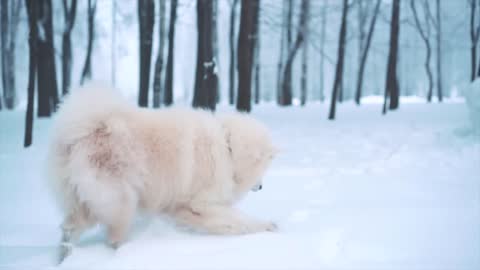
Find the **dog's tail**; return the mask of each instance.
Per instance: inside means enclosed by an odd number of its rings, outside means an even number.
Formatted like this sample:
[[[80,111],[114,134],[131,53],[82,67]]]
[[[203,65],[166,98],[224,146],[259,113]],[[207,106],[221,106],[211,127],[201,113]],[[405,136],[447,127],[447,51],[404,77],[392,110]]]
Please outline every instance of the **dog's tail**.
[[[72,183],[72,178],[77,177],[84,172],[77,172],[73,170],[79,167],[78,162],[83,163],[90,153],[92,137],[100,131],[103,134],[124,134],[128,132],[125,122],[121,119],[122,115],[127,113],[135,107],[129,104],[113,89],[96,84],[90,84],[81,88],[75,90],[65,98],[54,118],[54,122],[51,129],[49,150],[47,162],[47,173],[48,185],[59,205],[64,211],[75,206],[75,199],[78,194],[74,194],[78,183]]]
[[[126,111],[132,108],[114,89],[97,84],[92,83],[88,85],[75,90],[68,95],[60,106],[58,113],[54,116],[54,123],[52,129],[53,137],[61,137],[60,140],[66,143],[70,143],[88,135],[96,129],[100,123],[104,121],[113,115],[118,115],[118,112]]]

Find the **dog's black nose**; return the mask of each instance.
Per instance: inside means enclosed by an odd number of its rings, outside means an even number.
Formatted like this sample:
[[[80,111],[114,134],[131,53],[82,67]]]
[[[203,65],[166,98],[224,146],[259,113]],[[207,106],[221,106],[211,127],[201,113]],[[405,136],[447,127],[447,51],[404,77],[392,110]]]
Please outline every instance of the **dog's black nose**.
[[[261,190],[262,189],[262,185],[259,185],[258,188],[258,190]]]

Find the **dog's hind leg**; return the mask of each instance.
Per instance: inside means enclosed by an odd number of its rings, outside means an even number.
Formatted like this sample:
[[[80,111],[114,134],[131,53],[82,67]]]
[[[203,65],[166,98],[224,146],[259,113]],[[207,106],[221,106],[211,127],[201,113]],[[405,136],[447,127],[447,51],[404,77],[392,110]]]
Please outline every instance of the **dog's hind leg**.
[[[77,205],[74,209],[72,209],[65,219],[61,227],[62,231],[62,237],[60,245],[60,249],[58,261],[59,265],[61,263],[71,254],[74,244],[81,234],[83,232],[87,229],[94,225],[95,221],[91,216],[85,204],[81,205]]]
[[[177,209],[173,214],[177,222],[194,228],[203,231],[214,234],[222,234],[231,235],[244,234],[268,231],[275,231],[277,228],[275,224],[271,222],[264,222],[251,219],[240,212],[228,206],[214,205],[216,206],[206,206],[199,208],[191,208],[185,207]]]

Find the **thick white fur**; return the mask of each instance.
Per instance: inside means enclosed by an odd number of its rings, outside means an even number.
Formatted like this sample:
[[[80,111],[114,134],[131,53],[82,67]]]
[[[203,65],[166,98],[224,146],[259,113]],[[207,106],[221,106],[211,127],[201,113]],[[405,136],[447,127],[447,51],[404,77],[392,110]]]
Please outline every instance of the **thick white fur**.
[[[188,109],[162,109],[158,110],[140,109],[128,104],[115,91],[105,87],[91,85],[75,91],[65,100],[56,117],[53,129],[48,162],[51,184],[65,213],[64,230],[64,241],[69,241],[94,224],[106,224],[110,243],[117,247],[125,238],[130,224],[137,210],[168,214],[180,223],[205,232],[219,234],[238,234],[271,231],[276,228],[273,223],[258,221],[244,215],[231,206],[254,186],[259,183],[275,152],[267,130],[263,125],[246,115],[236,114],[217,116],[205,111]]]

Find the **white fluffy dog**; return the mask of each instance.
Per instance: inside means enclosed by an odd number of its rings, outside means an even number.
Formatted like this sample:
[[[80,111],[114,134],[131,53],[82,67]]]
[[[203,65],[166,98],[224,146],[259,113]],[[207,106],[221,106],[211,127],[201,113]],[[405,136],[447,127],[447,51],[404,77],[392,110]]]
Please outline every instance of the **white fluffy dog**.
[[[266,128],[251,117],[240,114],[217,116],[205,111],[188,109],[169,109],[153,110],[137,108],[129,104],[108,88],[91,85],[75,91],[67,98],[56,116],[50,148],[49,167],[51,183],[65,213],[61,260],[71,251],[72,242],[85,230],[96,224],[106,225],[109,243],[115,248],[124,240],[136,211],[140,209],[153,213],[165,213],[181,224],[209,233],[218,234],[242,234],[276,230],[275,224],[249,218],[233,208],[233,204],[250,190],[261,189],[261,179],[276,152]]]

